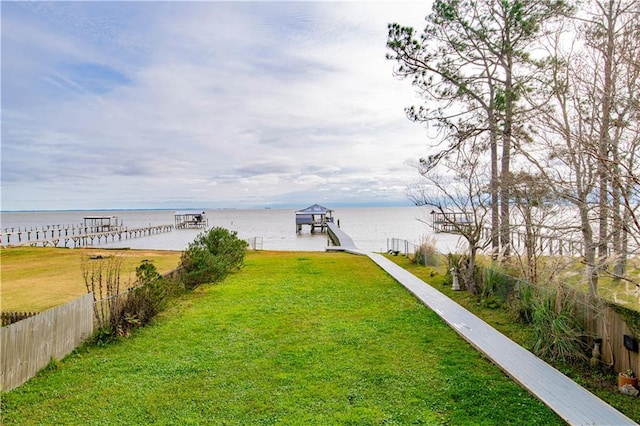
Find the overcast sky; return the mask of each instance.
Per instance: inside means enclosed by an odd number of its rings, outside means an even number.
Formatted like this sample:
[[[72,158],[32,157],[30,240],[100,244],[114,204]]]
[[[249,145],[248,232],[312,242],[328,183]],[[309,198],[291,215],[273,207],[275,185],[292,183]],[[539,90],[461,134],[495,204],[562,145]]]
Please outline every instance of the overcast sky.
[[[403,190],[418,177],[410,164],[425,154],[428,143],[426,129],[406,119],[404,107],[418,103],[409,81],[398,81],[392,74],[394,63],[385,59],[388,22],[395,22],[420,28],[431,7],[425,2],[19,2],[2,2],[2,210],[156,208],[227,208],[304,207],[317,202],[331,207],[348,204],[377,205],[410,205]]]

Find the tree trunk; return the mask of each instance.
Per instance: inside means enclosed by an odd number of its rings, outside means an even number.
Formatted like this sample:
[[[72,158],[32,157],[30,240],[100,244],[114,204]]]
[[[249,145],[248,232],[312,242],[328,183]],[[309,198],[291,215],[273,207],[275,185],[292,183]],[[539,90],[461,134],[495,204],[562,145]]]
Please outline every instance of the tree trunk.
[[[490,118],[491,126],[490,134],[491,154],[491,180],[490,184],[491,196],[491,244],[493,261],[498,258],[500,250],[500,240],[499,238],[500,232],[499,188],[498,164],[497,155],[498,150],[497,145],[496,125],[494,116]]]
[[[533,284],[537,284],[537,266],[536,233],[534,229],[533,220],[531,212],[531,207],[526,204],[523,208],[524,212],[526,239],[525,244],[527,267],[527,280]]]
[[[581,199],[582,203],[579,206],[584,246],[585,275],[588,283],[589,294],[591,298],[595,298],[598,293],[598,268],[596,264],[596,245],[593,240],[593,234],[590,222],[589,221],[588,208],[586,202],[586,197],[582,196]]]
[[[611,235],[614,260],[614,282],[618,282],[625,273],[625,261],[624,263],[625,254],[622,248],[622,237],[623,221],[621,207],[621,188],[619,182],[620,173],[619,160],[619,156],[617,148],[617,143],[612,143],[612,155],[613,163],[611,167],[613,169],[612,196],[611,217],[612,215],[612,226]]]
[[[461,274],[464,284],[471,294],[475,295],[479,294],[479,288],[478,284],[475,280],[475,276],[474,272],[475,268],[475,263],[477,252],[477,247],[474,245],[470,245],[469,254],[465,264],[461,265]]]
[[[513,117],[515,105],[513,86],[513,60],[510,43],[509,35],[509,31],[504,31],[507,36],[505,43],[507,51],[504,65],[505,77],[504,95],[505,97],[505,111],[502,141],[501,176],[500,194],[501,210],[500,236],[503,255],[505,260],[509,258],[511,250],[510,231],[510,200],[511,172],[510,174]]]
[[[614,0],[609,0],[607,6],[608,10],[605,14],[606,44],[602,52],[604,57],[603,78],[601,113],[601,119],[599,133],[597,160],[597,171],[599,179],[599,222],[598,245],[598,261],[602,267],[608,255],[608,230],[609,208],[608,203],[609,179],[608,175],[609,171],[607,166],[609,158],[610,142],[610,134],[613,86],[613,57],[615,45],[614,34],[615,23],[613,22],[614,18]]]

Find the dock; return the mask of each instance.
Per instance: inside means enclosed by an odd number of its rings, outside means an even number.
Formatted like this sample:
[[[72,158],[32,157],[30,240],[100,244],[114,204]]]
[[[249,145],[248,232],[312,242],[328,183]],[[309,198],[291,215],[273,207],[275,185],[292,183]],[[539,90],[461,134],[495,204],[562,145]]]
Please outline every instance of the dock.
[[[295,215],[296,219],[296,232],[301,232],[303,225],[309,225],[312,233],[319,229],[321,233],[328,229],[328,224],[333,222],[333,218],[332,216],[333,210],[327,208],[318,204],[315,204],[302,210],[296,211]]]
[[[439,233],[443,232],[448,233],[460,233],[473,225],[473,214],[466,212],[441,212],[431,211],[432,219],[432,228],[434,232]]]
[[[174,214],[175,225],[175,229],[186,229],[197,228],[204,229],[208,227],[208,219],[205,211],[195,210],[185,210],[181,211],[176,211]]]
[[[547,406],[566,422],[571,425],[635,425],[635,422],[548,364],[501,333],[442,293],[380,254],[374,253],[364,253],[358,249],[351,238],[336,226],[329,225],[329,231],[337,240],[338,247],[343,251],[356,254],[365,254],[374,262],[401,284],[426,306],[431,309],[456,332],[514,380]]]
[[[490,241],[492,237],[492,227],[483,222],[476,222],[473,214],[468,212],[459,212],[437,211],[433,210],[431,213],[431,228],[436,233],[464,234],[477,228],[481,228],[480,231],[482,236],[486,241]],[[565,235],[554,235],[554,230],[551,228],[547,228],[548,233],[540,232],[535,236],[536,244],[541,254],[547,253],[551,256],[557,255],[562,256],[577,257],[584,256],[583,243],[579,238],[572,238]],[[511,245],[517,248],[522,249],[528,237],[522,225],[511,226],[509,233]]]
[[[102,243],[108,243],[110,238],[112,242],[152,235],[172,231],[175,226],[171,224],[164,225],[152,225],[144,227],[129,228],[127,227],[116,227],[105,231],[91,232],[92,227],[76,226],[63,226],[57,225],[45,227],[38,229],[18,229],[14,228],[10,231],[6,230],[0,234],[0,240],[4,246],[15,246],[69,247],[73,248],[91,246]],[[12,237],[18,240],[14,243],[11,242]]]

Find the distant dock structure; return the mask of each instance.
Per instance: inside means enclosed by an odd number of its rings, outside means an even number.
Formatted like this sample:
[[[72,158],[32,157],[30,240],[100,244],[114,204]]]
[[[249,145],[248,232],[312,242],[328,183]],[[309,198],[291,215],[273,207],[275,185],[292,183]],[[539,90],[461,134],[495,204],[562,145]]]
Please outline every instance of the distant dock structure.
[[[323,233],[327,228],[329,223],[333,223],[333,210],[327,208],[318,204],[315,204],[302,210],[296,211],[295,215],[296,219],[296,231],[301,233],[303,225],[310,225],[312,234],[317,228]]]
[[[84,234],[92,233],[96,233],[116,231],[122,229],[122,220],[119,225],[117,216],[84,216]]]
[[[4,228],[0,233],[0,246],[31,246],[76,248],[93,246],[102,242],[105,243],[118,241],[172,231],[175,226],[170,224],[160,225],[152,225],[133,228],[125,227],[122,222],[115,216],[85,216],[83,223],[68,225],[48,225],[39,227],[23,228]]]
[[[197,210],[185,210],[181,211],[176,211],[174,215],[175,221],[175,229],[206,228],[208,224],[208,220],[206,216],[206,212]]]
[[[439,233],[443,232],[446,233],[459,233],[463,230],[472,226],[474,222],[472,213],[464,212],[443,212],[431,211],[432,219],[432,228],[434,232]]]

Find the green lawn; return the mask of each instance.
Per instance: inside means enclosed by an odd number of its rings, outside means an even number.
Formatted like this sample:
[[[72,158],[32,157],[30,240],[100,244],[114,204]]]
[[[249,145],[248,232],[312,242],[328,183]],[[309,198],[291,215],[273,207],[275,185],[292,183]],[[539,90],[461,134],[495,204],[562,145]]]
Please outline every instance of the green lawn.
[[[312,425],[343,424],[440,424],[535,425],[564,424],[556,415],[499,371],[404,289],[367,258],[338,253],[257,253],[249,253],[245,268],[218,285],[206,286],[181,298],[154,325],[140,331],[133,337],[105,347],[84,347],[18,389],[2,396],[2,424],[119,424],[289,424]]]

